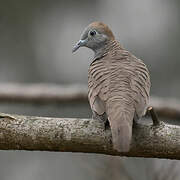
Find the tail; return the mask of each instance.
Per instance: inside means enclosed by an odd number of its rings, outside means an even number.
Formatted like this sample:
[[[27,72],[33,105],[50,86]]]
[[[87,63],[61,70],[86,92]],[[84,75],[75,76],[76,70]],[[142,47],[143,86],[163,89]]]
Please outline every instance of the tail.
[[[134,114],[134,110],[133,109],[126,111],[122,109],[118,109],[114,108],[116,109],[112,109],[112,111],[109,115],[109,120],[112,134],[113,146],[114,149],[120,152],[128,152],[130,148],[130,146],[132,135],[132,127]]]

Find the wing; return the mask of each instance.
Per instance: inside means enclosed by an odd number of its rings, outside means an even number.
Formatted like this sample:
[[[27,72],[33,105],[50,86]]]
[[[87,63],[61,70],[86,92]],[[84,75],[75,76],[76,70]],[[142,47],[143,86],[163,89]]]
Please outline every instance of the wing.
[[[132,76],[131,81],[131,88],[133,89],[135,96],[135,103],[136,115],[137,113],[138,117],[142,117],[145,113],[148,105],[149,104],[149,100],[150,86],[151,86],[150,81],[150,77],[149,72],[146,66],[141,60],[136,58],[135,56],[131,56],[132,60],[132,65],[134,68],[134,76]]]
[[[90,65],[88,79],[88,88],[89,86],[88,96],[90,104],[92,110],[96,111],[99,115],[103,114],[106,110],[106,101],[110,98],[110,94],[115,97],[122,98],[127,101],[126,104],[129,104],[133,99],[136,113],[139,117],[143,116],[145,112],[149,102],[150,83],[150,79],[148,70],[145,64],[139,59],[132,55],[126,50],[119,50],[112,53],[105,57],[95,61]]]
[[[107,66],[104,59],[102,57],[101,59],[95,60],[95,61],[91,63],[88,74],[88,89],[89,89],[88,93],[88,97],[90,105],[92,110],[96,112],[100,115],[104,113],[105,111],[105,101],[107,100],[108,92],[108,70]],[[108,58],[107,56],[106,58]]]
[[[125,108],[126,104],[129,107],[131,103],[135,108],[135,113],[137,114],[138,118],[142,117],[144,115],[148,105],[149,101],[150,83],[150,79],[149,72],[145,64],[139,59],[138,59],[129,52],[123,49],[117,51],[116,52],[115,50],[111,56],[111,68],[110,72],[111,76],[111,81],[110,79],[111,86],[110,90],[112,95],[118,99],[119,99],[121,105],[123,103]]]

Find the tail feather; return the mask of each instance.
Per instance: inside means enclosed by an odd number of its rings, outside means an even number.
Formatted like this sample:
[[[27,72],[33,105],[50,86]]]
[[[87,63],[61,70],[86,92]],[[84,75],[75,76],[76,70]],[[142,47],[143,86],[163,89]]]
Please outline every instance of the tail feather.
[[[130,146],[132,135],[132,126],[134,114],[134,112],[133,110],[129,112],[125,111],[119,111],[115,113],[111,114],[110,113],[109,119],[111,128],[113,144],[113,148],[120,152],[128,152],[130,148]]]

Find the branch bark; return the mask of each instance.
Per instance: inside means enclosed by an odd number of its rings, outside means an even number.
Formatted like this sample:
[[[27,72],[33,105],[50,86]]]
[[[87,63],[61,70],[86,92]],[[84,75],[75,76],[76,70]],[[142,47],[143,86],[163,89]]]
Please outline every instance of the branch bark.
[[[73,102],[71,101],[78,102],[80,101],[87,102],[87,86],[85,85],[66,85],[44,84],[21,84],[15,83],[17,84],[8,83],[2,84],[1,82],[0,87],[0,103],[7,102],[20,103],[18,102],[27,103],[52,103]],[[180,119],[180,102],[175,99],[169,98],[165,98],[151,97],[150,101],[150,105],[154,108],[157,113],[159,117],[164,117],[172,119]]]
[[[165,158],[174,159],[180,159],[180,127],[178,126],[165,124],[161,121],[159,126],[146,125],[140,124],[133,128],[133,135],[131,147],[130,152],[124,153],[119,153],[112,149],[111,135],[111,131],[109,130],[104,131],[104,125],[100,122],[95,120],[87,119],[54,118],[36,117],[26,116],[12,115],[0,113],[0,150],[26,150],[59,151],[73,152],[96,153],[111,155],[115,155],[137,157]]]

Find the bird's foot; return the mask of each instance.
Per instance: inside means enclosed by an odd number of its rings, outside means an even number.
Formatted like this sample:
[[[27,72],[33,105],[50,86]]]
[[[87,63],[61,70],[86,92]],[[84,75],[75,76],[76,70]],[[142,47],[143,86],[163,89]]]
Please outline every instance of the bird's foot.
[[[133,120],[133,128],[139,127],[138,126],[139,124],[137,120]]]
[[[105,112],[101,115],[97,114],[94,110],[92,117],[92,119],[97,119],[102,122],[104,123],[104,130],[106,130],[110,128],[110,126],[107,116]]]
[[[104,124],[104,128],[105,130],[110,129],[110,125],[108,120],[107,118]]]

